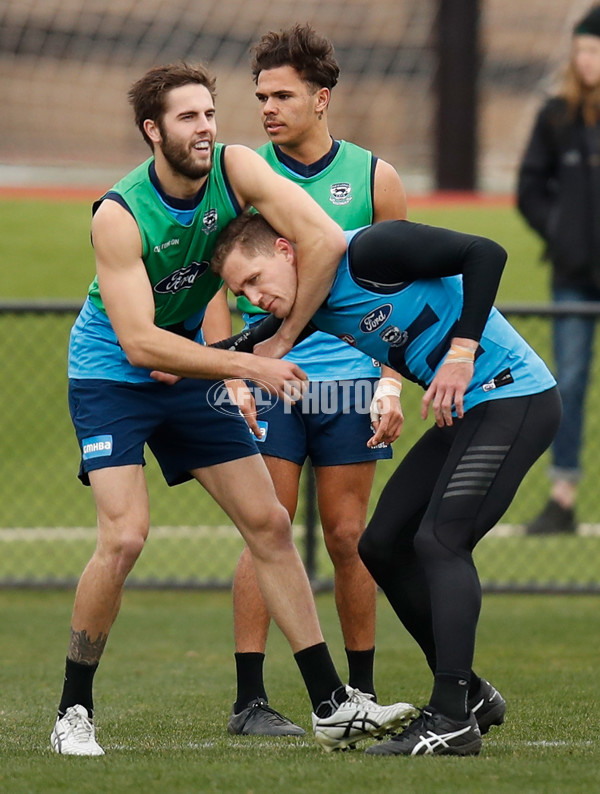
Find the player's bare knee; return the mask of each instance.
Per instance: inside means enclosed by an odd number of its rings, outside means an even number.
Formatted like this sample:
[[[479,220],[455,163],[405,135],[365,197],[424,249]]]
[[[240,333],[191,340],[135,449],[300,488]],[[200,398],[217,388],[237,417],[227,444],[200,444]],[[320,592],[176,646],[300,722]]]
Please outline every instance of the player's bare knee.
[[[144,546],[145,540],[144,536],[140,534],[134,534],[123,537],[119,556],[123,567],[129,570],[131,569],[137,560]]]
[[[324,537],[326,546],[331,559],[335,566],[356,562],[359,558],[358,553],[358,545],[365,526],[360,525],[353,521],[340,521],[335,526],[324,531]]]
[[[253,557],[266,558],[287,550],[293,546],[291,526],[287,510],[277,501],[271,505],[258,516],[254,520],[251,525],[246,527],[245,534],[247,542]]]
[[[147,533],[144,531],[128,531],[113,535],[109,538],[103,538],[99,545],[97,552],[114,569],[116,573],[121,575],[126,574],[131,570],[139,557],[144,546]]]

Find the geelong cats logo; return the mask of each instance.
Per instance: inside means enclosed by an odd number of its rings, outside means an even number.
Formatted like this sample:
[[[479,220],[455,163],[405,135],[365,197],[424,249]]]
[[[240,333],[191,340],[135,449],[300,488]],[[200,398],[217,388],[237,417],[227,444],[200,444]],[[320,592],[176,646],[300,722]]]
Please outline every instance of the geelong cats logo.
[[[209,209],[204,213],[203,220],[202,231],[207,235],[216,230],[217,224],[218,214],[216,209]]]
[[[351,184],[346,182],[341,182],[339,183],[335,183],[330,186],[330,201],[335,205],[345,205],[351,202],[352,198],[351,193]]]
[[[400,330],[397,326],[391,325],[383,329],[380,333],[380,337],[388,344],[392,347],[400,347],[406,344],[408,340],[408,332]]]

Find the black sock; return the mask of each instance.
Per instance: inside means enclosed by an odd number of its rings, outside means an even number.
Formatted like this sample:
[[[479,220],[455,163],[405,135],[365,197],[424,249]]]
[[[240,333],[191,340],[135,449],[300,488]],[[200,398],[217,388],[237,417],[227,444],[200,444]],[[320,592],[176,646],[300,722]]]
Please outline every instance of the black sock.
[[[470,699],[477,695],[480,689],[481,683],[481,678],[471,671],[471,676],[469,686],[468,698]]]
[[[430,701],[431,706],[446,716],[456,720],[466,720],[468,716],[467,700],[469,688],[469,674],[453,673],[436,673],[432,695]]]
[[[247,707],[250,702],[257,698],[268,700],[264,686],[263,675],[263,665],[266,654],[257,652],[239,653],[235,652],[235,657],[237,681],[237,697],[234,707],[234,712],[238,714]]]
[[[348,685],[365,693],[374,695],[376,701],[376,695],[374,685],[373,674],[375,647],[370,649],[357,651],[345,649],[346,655],[348,660],[349,678]]]
[[[340,705],[344,703],[349,699],[348,694],[344,685],[342,685],[330,693],[329,697],[325,700],[321,701],[314,710],[316,715],[321,718],[325,718],[330,716],[338,709]]]
[[[333,692],[343,686],[332,660],[326,643],[322,642],[304,649],[294,654],[297,663],[306,686],[315,713],[321,703],[329,700]],[[342,700],[338,700],[338,704],[347,700],[347,694]]]
[[[98,663],[90,665],[80,663],[73,661],[67,657],[66,662],[65,675],[62,696],[58,710],[59,716],[63,716],[69,707],[79,704],[83,706],[87,709],[90,720],[93,716],[93,696],[92,691],[94,675],[98,667]]]

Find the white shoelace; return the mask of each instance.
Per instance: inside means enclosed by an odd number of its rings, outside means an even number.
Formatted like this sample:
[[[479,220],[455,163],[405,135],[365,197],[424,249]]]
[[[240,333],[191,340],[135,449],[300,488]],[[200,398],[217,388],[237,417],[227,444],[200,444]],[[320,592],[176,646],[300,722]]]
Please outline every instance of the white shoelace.
[[[65,732],[65,735],[72,736],[78,740],[89,741],[93,736],[94,727],[92,723],[88,717],[72,709],[68,709],[63,719],[67,722],[68,728]]]

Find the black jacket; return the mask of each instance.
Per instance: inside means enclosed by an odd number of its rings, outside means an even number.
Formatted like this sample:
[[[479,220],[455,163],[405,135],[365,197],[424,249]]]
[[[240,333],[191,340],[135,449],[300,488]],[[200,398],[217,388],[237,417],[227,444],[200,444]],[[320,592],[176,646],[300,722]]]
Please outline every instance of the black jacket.
[[[524,217],[546,242],[546,258],[551,261],[553,268],[553,283],[557,286],[600,286],[600,125],[586,128],[581,117],[572,122],[567,116],[566,101],[556,97],[549,100],[540,111],[520,167],[518,183],[518,207]]]

